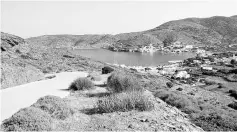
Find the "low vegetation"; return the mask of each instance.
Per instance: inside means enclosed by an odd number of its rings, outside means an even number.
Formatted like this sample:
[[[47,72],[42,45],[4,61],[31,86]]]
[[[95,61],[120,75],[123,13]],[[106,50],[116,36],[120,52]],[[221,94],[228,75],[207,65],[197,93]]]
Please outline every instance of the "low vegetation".
[[[124,73],[115,72],[110,75],[112,76],[109,76],[107,82],[108,90],[112,92],[117,93],[125,91],[142,91],[143,89],[137,79],[131,76],[132,75],[127,75]]]
[[[162,89],[157,91],[154,95],[156,96],[154,97],[158,97],[164,101],[168,104],[176,107],[182,111],[188,114],[192,122],[206,131],[235,131],[237,130],[237,126],[236,115],[231,115],[231,114],[227,108],[223,109],[214,105],[209,103],[202,100],[192,98],[186,95],[182,94],[178,92]],[[234,107],[233,110],[236,106],[237,105],[233,103],[228,105],[230,108]]]
[[[63,99],[59,98],[61,97],[53,96],[47,96],[40,98],[36,103],[31,106],[34,107],[35,107],[40,109],[51,115],[51,117],[58,119],[64,120],[65,119],[74,113],[73,109],[71,109],[71,108],[68,104],[68,102]]]
[[[93,82],[87,78],[80,78],[82,77],[78,78],[77,79],[73,81],[69,87],[70,90],[75,90],[73,91],[82,90],[88,90],[93,88],[94,86]]]
[[[5,131],[48,131],[52,130],[52,125],[51,127],[52,121],[52,119],[48,113],[46,113],[40,109],[32,107],[28,107],[20,110],[11,117],[3,121],[1,128]]]
[[[109,96],[99,99],[97,103],[98,111],[98,112],[103,113],[107,113],[119,111],[124,112],[132,110],[145,111],[153,109],[154,105],[152,101],[150,101],[148,97],[143,94],[142,92],[138,91],[134,91],[130,92],[126,92],[113,94]]]
[[[198,103],[193,99],[191,99],[191,98],[181,94],[178,94],[178,93],[165,90],[161,89],[163,90],[159,90],[153,95],[156,97],[158,97],[165,102],[170,105],[177,107],[179,109],[180,109],[186,113],[189,113],[187,114],[198,112],[199,108],[197,107]]]
[[[209,114],[204,114],[200,113],[198,117],[192,119],[192,122],[196,124],[198,126],[202,128],[203,130],[208,131],[237,131],[237,121],[232,119],[230,118],[232,117],[224,117],[219,113],[213,112]]]

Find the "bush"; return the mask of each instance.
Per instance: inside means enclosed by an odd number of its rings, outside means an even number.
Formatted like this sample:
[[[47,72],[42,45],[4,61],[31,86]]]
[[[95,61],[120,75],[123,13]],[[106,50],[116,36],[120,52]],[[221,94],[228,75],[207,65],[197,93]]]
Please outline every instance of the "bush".
[[[199,110],[198,105],[198,103],[194,100],[184,95],[178,94],[174,92],[164,90],[160,90],[158,91],[153,95],[156,97],[158,97],[165,102],[170,105],[173,106],[177,107],[177,108],[182,110],[184,112],[188,114],[197,112]]]
[[[131,76],[127,75],[123,73],[114,72],[110,77],[109,75],[107,82],[108,90],[113,92],[117,93],[125,91],[141,91],[142,89],[142,88],[140,84],[137,80],[137,79]]]
[[[54,96],[46,96],[44,97],[43,97],[39,99],[38,99],[36,103],[31,106],[34,107],[35,107],[40,109],[51,115],[51,117],[64,120],[65,119],[74,113],[74,112],[65,100],[61,99],[60,97]]]
[[[52,121],[52,119],[49,114],[37,108],[32,107],[28,107],[20,110],[11,117],[3,121],[1,128],[5,131],[48,131],[52,130],[52,125],[51,127]]]
[[[70,90],[75,90],[73,91],[80,90],[88,90],[93,88],[94,86],[93,81],[92,83],[89,79],[85,78],[77,78],[77,79],[73,81],[69,87]]]
[[[147,96],[145,96],[142,92],[136,91],[132,91],[134,92],[126,92],[114,94],[111,95],[98,100],[97,104],[98,108],[98,112],[102,113],[106,113],[119,111],[123,112],[133,110],[143,111],[152,110],[154,107],[154,105],[152,101],[151,102]]]
[[[232,108],[236,110],[237,110],[237,102],[233,102],[233,103],[228,104],[228,107]]]
[[[235,90],[229,90],[230,96],[235,98],[236,100],[237,98],[237,91]]]
[[[113,72],[115,70],[113,68],[106,66],[102,68],[102,74],[107,74]]]

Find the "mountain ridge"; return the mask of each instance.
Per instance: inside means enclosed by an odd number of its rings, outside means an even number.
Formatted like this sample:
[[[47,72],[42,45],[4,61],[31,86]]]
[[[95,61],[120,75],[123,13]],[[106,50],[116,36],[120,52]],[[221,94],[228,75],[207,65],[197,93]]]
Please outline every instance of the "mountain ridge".
[[[44,41],[43,45],[60,47],[77,48],[81,49],[86,48],[104,48],[113,47],[130,49],[133,48],[137,48],[148,45],[152,43],[154,46],[158,46],[162,45],[165,38],[170,35],[174,35],[177,39],[176,41],[180,41],[185,45],[206,45],[213,46],[229,48],[228,47],[229,44],[237,43],[237,18],[236,20],[237,15],[229,17],[220,16],[216,16],[205,18],[195,18],[195,17],[176,20],[170,21],[162,24],[152,29],[147,30],[139,32],[122,33],[114,35],[107,34],[99,35],[54,35],[50,35],[35,37],[28,38],[25,40],[30,42],[28,43],[39,44],[43,43],[36,41]]]

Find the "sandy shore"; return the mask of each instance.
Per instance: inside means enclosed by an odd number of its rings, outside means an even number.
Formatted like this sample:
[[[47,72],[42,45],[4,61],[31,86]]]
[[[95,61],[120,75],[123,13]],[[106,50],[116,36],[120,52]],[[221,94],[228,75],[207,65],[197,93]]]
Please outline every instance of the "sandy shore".
[[[22,85],[0,90],[1,114],[1,118],[0,116],[1,123],[4,119],[8,118],[20,109],[31,105],[36,102],[39,98],[48,95],[52,95],[56,96],[63,97],[67,96],[69,93],[66,89],[67,89],[71,82],[78,77],[85,77],[89,74],[85,72],[63,72],[61,73],[53,74],[57,76],[56,77],[51,79],[34,82]]]

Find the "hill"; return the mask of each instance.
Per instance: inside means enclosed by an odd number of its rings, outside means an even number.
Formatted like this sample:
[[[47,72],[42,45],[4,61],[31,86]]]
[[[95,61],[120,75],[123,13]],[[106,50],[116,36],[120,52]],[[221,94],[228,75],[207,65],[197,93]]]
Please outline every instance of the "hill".
[[[148,30],[140,32],[125,33],[114,35],[49,35],[30,38],[27,39],[28,42],[39,45],[44,45],[56,47],[80,48],[106,48],[110,47],[123,48],[127,49],[136,48],[151,44],[158,46],[163,45],[163,41],[168,37],[172,36],[174,41],[180,41],[184,45],[188,45],[209,46],[218,47],[215,49],[220,49],[221,46],[223,50],[224,49],[228,49],[228,45],[237,43],[237,21],[236,16],[227,17],[219,16],[216,16],[208,18],[189,18],[178,20],[170,21],[163,24],[155,28]]]
[[[1,32],[1,52],[2,50],[1,57],[1,87],[2,89],[35,81],[43,79],[45,74],[55,72],[70,71],[99,70],[106,64],[102,62],[95,61],[91,61],[90,59],[79,56],[72,54],[69,50],[61,48],[56,48],[44,45],[44,41],[40,41],[36,44],[34,43],[30,43],[22,38],[9,34]],[[53,44],[57,44],[54,41]]]

